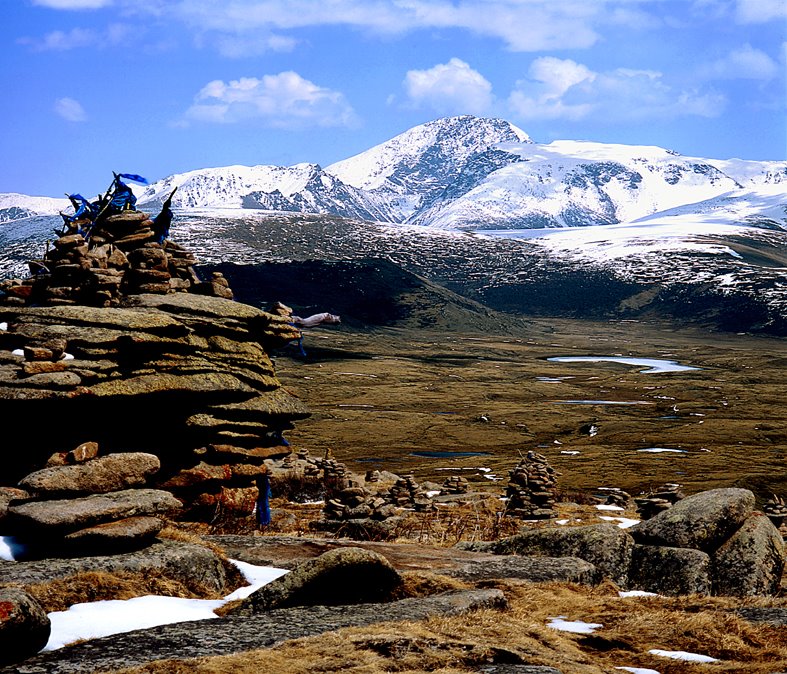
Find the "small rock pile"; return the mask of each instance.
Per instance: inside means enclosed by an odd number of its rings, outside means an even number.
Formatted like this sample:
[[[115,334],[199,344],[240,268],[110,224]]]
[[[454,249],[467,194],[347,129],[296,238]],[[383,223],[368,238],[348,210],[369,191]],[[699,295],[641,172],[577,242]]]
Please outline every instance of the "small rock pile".
[[[425,512],[434,508],[434,505],[426,493],[415,480],[413,474],[409,474],[401,477],[394,483],[390,490],[388,499],[392,505],[406,508],[410,507],[414,508],[416,512]]]
[[[469,486],[467,479],[461,476],[451,476],[446,479],[441,486],[440,495],[456,495],[467,494]]]
[[[148,546],[165,525],[161,518],[175,515],[181,508],[181,503],[168,492],[145,487],[159,469],[161,464],[155,455],[140,452],[98,455],[98,445],[92,442],[83,444],[69,452],[59,452],[51,457],[48,466],[24,477],[18,485],[26,497],[11,499],[2,526],[18,538],[31,557],[74,556],[116,553]]]
[[[94,226],[87,238],[80,233],[65,233],[55,240],[42,259],[29,261],[32,276],[23,281],[15,280],[4,282],[1,288],[5,293],[5,304],[69,305],[78,304],[103,307],[119,306],[124,296],[144,293],[165,294],[176,292],[192,292],[232,299],[232,292],[226,279],[217,272],[209,282],[202,282],[194,270],[195,257],[173,241],[159,242],[148,214],[132,209],[106,217]],[[76,224],[88,225],[86,221]]]
[[[510,471],[506,494],[508,500],[506,515],[529,519],[549,519],[555,516],[554,508],[558,473],[548,462],[545,456],[529,450],[526,456],[515,468]]]
[[[349,485],[335,492],[330,499],[326,500],[324,514],[326,519],[339,521],[369,519],[381,521],[397,515],[396,507],[390,504],[381,496],[373,494],[356,481],[351,481]]]
[[[787,505],[783,499],[775,495],[763,504],[763,511],[779,531],[783,538],[787,538]]]
[[[681,490],[681,485],[673,483],[668,483],[650,492],[645,497],[639,497],[634,499],[638,513],[643,520],[647,520],[668,509],[677,502],[686,497]]]
[[[613,488],[608,491],[605,504],[622,508],[627,508],[632,498],[630,494],[618,488]]]

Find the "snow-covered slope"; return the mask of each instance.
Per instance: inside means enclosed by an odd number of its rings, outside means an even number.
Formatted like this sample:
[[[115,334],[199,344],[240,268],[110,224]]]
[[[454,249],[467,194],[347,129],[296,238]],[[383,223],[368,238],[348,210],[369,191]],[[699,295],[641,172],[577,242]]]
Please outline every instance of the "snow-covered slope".
[[[678,206],[698,202],[743,189],[738,181],[704,159],[684,157],[658,147],[617,145],[570,141],[556,141],[547,145],[527,144],[499,145],[496,152],[511,155],[509,162],[480,179],[467,183],[468,190],[464,191],[461,179],[412,220],[416,223],[446,229],[508,229],[597,225],[625,222]]]
[[[251,167],[233,166],[198,170],[171,176],[137,192],[139,206],[152,209],[158,207],[174,188],[179,188],[172,201],[174,208],[247,208],[304,212],[327,213],[372,220],[387,219],[375,200],[362,192],[346,185],[324,171],[317,164],[303,163],[288,167],[261,165]]]
[[[0,223],[38,215],[50,215],[67,208],[70,204],[69,200],[47,197],[31,196],[15,193],[0,193]]]

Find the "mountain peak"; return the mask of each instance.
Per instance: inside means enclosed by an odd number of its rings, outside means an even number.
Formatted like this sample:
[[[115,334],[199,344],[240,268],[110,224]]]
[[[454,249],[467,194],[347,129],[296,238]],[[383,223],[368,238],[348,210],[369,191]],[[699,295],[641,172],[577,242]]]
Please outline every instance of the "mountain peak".
[[[432,195],[440,191],[460,172],[462,167],[471,156],[483,152],[500,143],[525,143],[532,142],[524,131],[503,119],[475,117],[471,114],[437,119],[412,128],[364,152],[326,167],[326,171],[336,176],[348,185],[368,190],[378,190],[404,194]],[[428,169],[429,179],[423,180]]]

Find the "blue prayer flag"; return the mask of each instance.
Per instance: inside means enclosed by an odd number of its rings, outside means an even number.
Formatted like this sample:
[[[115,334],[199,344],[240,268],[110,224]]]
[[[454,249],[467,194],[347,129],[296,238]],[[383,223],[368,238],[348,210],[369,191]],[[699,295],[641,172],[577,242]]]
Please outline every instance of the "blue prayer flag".
[[[149,185],[149,181],[143,177],[139,175],[135,174],[122,173],[117,175],[120,178],[122,178],[145,185]]]

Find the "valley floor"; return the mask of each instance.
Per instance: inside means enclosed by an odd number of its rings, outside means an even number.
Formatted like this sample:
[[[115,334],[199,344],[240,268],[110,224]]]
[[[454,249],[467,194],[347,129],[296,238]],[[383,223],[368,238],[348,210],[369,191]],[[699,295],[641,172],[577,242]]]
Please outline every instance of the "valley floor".
[[[439,482],[459,472],[476,488],[503,491],[509,470],[517,463],[520,453],[536,449],[562,474],[558,485],[564,492],[593,491],[601,487],[618,487],[635,494],[671,481],[682,484],[686,493],[733,485],[751,488],[761,497],[787,496],[787,481],[783,469],[787,446],[787,352],[783,339],[679,329],[662,324],[627,321],[594,322],[553,319],[532,320],[521,335],[507,336],[388,330],[361,333],[339,328],[306,332],[306,360],[289,350],[275,358],[280,380],[308,403],[314,414],[286,436],[294,446],[319,454],[329,449],[354,472],[381,469]],[[550,357],[587,355],[665,358],[701,369],[679,372],[643,373],[641,367],[612,363],[558,363],[545,360]]]

